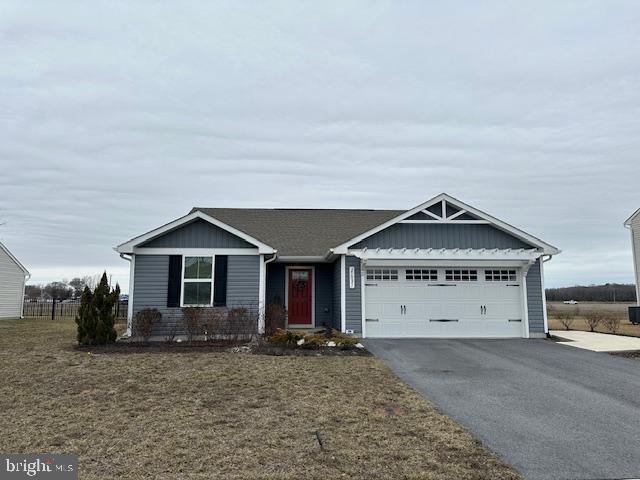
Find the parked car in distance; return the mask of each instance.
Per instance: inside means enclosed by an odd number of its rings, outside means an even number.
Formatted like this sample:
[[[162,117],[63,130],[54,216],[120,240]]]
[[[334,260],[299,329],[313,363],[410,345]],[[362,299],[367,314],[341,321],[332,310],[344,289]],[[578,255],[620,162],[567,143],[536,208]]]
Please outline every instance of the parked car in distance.
[[[570,301],[565,301],[562,303],[569,305],[577,305],[578,303],[577,301],[573,300],[568,300]]]

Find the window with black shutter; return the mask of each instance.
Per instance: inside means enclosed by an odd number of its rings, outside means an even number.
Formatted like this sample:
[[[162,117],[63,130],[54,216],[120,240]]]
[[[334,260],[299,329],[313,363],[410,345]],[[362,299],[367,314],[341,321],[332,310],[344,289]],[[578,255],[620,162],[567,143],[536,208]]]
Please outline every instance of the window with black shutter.
[[[168,288],[167,295],[167,307],[173,308],[180,307],[181,284],[182,280],[182,255],[171,255],[169,259]]]
[[[214,306],[226,306],[227,300],[227,285],[228,257],[225,255],[216,255],[215,260],[214,289]]]

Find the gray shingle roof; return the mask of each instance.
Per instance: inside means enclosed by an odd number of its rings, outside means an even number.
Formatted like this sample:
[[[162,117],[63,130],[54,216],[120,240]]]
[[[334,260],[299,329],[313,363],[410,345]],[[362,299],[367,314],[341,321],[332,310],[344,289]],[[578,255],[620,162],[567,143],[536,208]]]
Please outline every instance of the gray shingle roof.
[[[403,213],[403,210],[367,210],[335,209],[249,209],[227,208],[208,208],[194,207],[191,212],[198,210],[235,228],[278,250],[278,256],[321,256],[326,254],[329,250]]]

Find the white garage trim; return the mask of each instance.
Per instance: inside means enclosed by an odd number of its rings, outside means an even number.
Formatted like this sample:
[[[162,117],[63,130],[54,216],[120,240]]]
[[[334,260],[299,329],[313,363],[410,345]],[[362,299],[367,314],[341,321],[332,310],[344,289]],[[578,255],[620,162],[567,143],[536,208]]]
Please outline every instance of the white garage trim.
[[[417,260],[425,260],[470,261],[527,261],[534,260],[543,255],[543,252],[537,249],[462,249],[457,248],[453,249],[436,249],[432,248],[422,249],[406,249],[408,248],[397,249],[391,248],[387,249],[377,248],[373,249],[363,248],[365,249],[349,250],[349,254],[365,260],[390,260],[394,261]]]
[[[367,337],[408,338],[412,337],[457,338],[529,338],[529,327],[526,280],[527,273],[535,261],[507,267],[515,272],[490,272],[505,267],[487,262],[478,267],[440,266],[431,268],[437,271],[437,276],[420,274],[417,278],[411,265],[402,267],[397,265],[381,266],[368,262],[362,265],[362,336]],[[457,274],[447,270],[464,270]]]

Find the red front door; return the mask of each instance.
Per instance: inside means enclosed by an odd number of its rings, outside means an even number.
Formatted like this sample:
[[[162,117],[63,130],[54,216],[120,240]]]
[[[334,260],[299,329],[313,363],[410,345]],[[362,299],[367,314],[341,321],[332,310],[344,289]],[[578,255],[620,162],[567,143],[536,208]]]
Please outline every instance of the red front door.
[[[288,323],[296,325],[312,325],[312,269],[290,269],[288,272]]]

